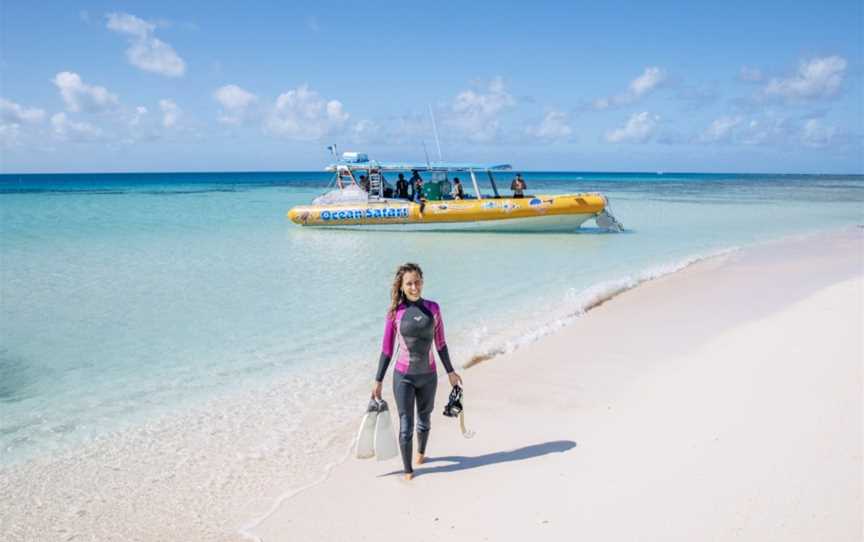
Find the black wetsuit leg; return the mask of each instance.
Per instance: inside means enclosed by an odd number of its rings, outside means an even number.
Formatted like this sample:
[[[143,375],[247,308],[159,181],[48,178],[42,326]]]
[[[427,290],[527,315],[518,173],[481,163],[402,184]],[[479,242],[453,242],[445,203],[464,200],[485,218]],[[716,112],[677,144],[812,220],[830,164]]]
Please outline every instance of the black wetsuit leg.
[[[412,437],[414,422],[415,392],[409,376],[395,370],[393,380],[393,389],[398,411],[400,427],[399,436],[399,444],[403,463],[404,471],[407,473],[413,472],[411,461],[412,449]]]
[[[399,442],[404,469],[407,474],[413,472],[412,463],[414,420],[415,404],[418,412],[417,432],[418,436],[418,448],[420,453],[425,453],[426,446],[431,425],[431,414],[434,409],[434,399],[437,386],[437,374],[433,372],[420,374],[402,374],[396,370],[393,381],[394,391],[400,423]]]
[[[417,408],[418,416],[417,427],[418,453],[425,455],[426,447],[431,426],[431,415],[434,408],[434,401],[437,388],[437,373],[429,373],[420,376],[417,389]]]

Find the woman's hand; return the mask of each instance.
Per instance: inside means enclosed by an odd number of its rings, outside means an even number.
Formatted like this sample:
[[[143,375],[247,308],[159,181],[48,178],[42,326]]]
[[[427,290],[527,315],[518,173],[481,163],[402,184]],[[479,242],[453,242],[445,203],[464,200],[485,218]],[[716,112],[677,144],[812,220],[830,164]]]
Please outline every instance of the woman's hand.
[[[372,393],[372,397],[379,400],[382,398],[382,382],[375,381],[373,382]]]
[[[451,385],[451,386],[462,385],[462,380],[458,373],[454,372],[450,373],[448,373],[448,378]]]

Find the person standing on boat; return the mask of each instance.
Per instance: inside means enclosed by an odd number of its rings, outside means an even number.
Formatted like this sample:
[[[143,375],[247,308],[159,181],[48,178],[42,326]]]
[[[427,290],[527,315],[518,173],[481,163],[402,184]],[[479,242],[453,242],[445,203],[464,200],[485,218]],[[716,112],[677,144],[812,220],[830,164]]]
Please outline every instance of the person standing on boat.
[[[524,192],[527,188],[527,185],[523,178],[522,179],[521,173],[517,173],[516,177],[514,179],[511,184],[511,190],[514,192],[513,197],[516,198],[524,198]]]
[[[412,200],[416,202],[421,203],[423,187],[423,180],[420,176],[418,170],[412,170],[412,176],[409,182],[410,182],[412,189]]]
[[[437,374],[435,360],[432,350],[433,342],[452,386],[461,385],[462,380],[452,367],[445,338],[443,322],[439,304],[422,298],[423,274],[418,264],[406,263],[397,268],[391,290],[391,305],[386,318],[383,342],[377,370],[372,389],[372,396],[380,400],[382,392],[382,382],[394,352],[394,345],[397,339],[401,348],[394,368],[393,389],[400,421],[399,442],[406,481],[413,478],[412,454],[415,419],[415,405],[417,418],[416,428],[418,445],[416,463],[423,464],[431,425],[431,414],[434,409],[434,400],[437,387]]]
[[[451,196],[455,199],[459,200],[464,199],[464,188],[459,178],[454,178],[453,186],[451,192]]]
[[[425,208],[426,200],[423,194],[424,181],[420,176],[417,170],[412,170],[412,177],[410,181],[413,188],[413,193],[412,200],[417,203],[419,203],[419,217],[423,219],[423,213]]]
[[[405,176],[401,173],[398,174],[398,179],[396,183],[396,193],[395,197],[402,199],[409,199],[408,186],[408,181],[403,177]]]

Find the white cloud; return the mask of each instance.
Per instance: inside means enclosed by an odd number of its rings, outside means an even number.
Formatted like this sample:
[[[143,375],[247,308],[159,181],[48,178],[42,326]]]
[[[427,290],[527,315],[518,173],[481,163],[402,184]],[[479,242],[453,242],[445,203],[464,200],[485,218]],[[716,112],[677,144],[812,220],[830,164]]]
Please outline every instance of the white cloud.
[[[834,140],[836,133],[836,127],[823,124],[819,119],[810,119],[804,124],[801,135],[801,142],[805,145],[810,147],[821,148],[828,146]]]
[[[85,111],[90,112],[100,112],[114,109],[119,103],[118,97],[108,91],[105,87],[86,85],[78,74],[64,71],[57,74],[52,81],[58,88],[68,111],[73,112]]]
[[[797,101],[830,97],[837,93],[843,81],[847,64],[846,60],[838,56],[827,57],[801,61],[797,73],[789,78],[773,78],[763,90],[765,96],[779,97],[791,101]]]
[[[180,116],[182,115],[182,111],[176,103],[171,100],[163,99],[159,101],[160,110],[163,112],[162,125],[166,128],[172,128],[176,126]]]
[[[222,107],[219,118],[220,122],[228,124],[240,124],[244,118],[248,107],[257,100],[257,96],[234,84],[221,87],[214,92],[214,98]]]
[[[93,141],[99,138],[102,134],[101,129],[85,122],[75,122],[69,119],[66,114],[61,112],[52,116],[50,120],[54,135],[58,139],[64,141]]]
[[[342,103],[336,99],[327,101],[306,85],[301,86],[284,93],[279,96],[265,123],[265,127],[271,134],[301,140],[316,140],[342,128],[348,120],[349,114],[344,112]]]
[[[632,115],[624,127],[607,132],[606,137],[607,142],[616,143],[628,142],[635,143],[643,143],[649,141],[654,134],[658,123],[661,118],[657,115],[653,115],[647,112],[640,112]]]
[[[706,142],[718,142],[729,141],[733,134],[734,129],[742,125],[744,118],[740,116],[731,117],[725,116],[713,121],[709,127],[699,136],[699,141]]]
[[[127,51],[127,56],[132,64],[143,70],[174,77],[181,76],[185,73],[185,63],[176,53],[170,45],[155,38],[134,42]]]
[[[471,140],[478,142],[487,142],[495,140],[498,136],[500,129],[499,115],[515,106],[516,102],[513,96],[506,91],[503,80],[500,76],[493,79],[489,84],[485,92],[477,92],[473,90],[466,90],[459,93],[450,106],[444,121],[447,126]]]
[[[772,111],[766,111],[756,116],[748,118],[740,115],[721,117],[713,121],[709,127],[694,140],[700,143],[724,143],[748,146],[769,146],[781,148],[793,148],[800,145],[816,148],[822,148],[838,142],[840,138],[837,128],[826,124],[819,118],[808,118],[803,124]]]
[[[746,145],[782,145],[788,140],[789,134],[792,130],[787,119],[783,117],[776,116],[772,114],[766,114],[762,118],[756,119],[752,119],[742,128],[741,133],[737,135],[736,141]]]
[[[639,97],[651,91],[664,81],[666,77],[665,73],[658,67],[647,67],[642,74],[631,82],[629,88],[629,93],[636,97]]]
[[[4,98],[0,98],[0,123],[5,124],[33,124],[42,122],[45,117],[45,111],[37,108],[27,108]]]
[[[652,91],[665,81],[667,77],[665,71],[658,67],[654,66],[650,66],[645,68],[642,74],[637,77],[630,82],[626,91],[614,96],[605,97],[594,100],[593,105],[594,108],[600,110],[612,107],[625,105],[633,103]]]
[[[572,129],[569,125],[569,120],[567,114],[563,112],[555,110],[551,110],[546,113],[540,125],[528,127],[525,132],[540,139],[555,140],[564,140],[570,137],[572,133]]]
[[[111,13],[106,16],[107,20],[107,28],[116,32],[129,35],[143,39],[149,36],[156,28],[155,24],[148,22],[133,15],[122,13]]]
[[[126,52],[127,58],[131,64],[143,70],[171,77],[182,76],[185,72],[186,66],[183,60],[170,45],[160,40],[154,36],[156,25],[132,15],[124,13],[112,13],[107,15],[107,28],[117,33],[127,35],[130,39],[130,46]]]

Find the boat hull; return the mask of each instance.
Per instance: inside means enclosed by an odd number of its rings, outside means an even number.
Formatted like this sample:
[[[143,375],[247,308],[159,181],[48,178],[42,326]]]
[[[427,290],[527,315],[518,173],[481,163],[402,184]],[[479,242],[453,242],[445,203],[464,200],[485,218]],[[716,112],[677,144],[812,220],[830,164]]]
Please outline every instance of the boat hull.
[[[515,231],[571,231],[604,210],[607,200],[600,194],[563,194],[559,195],[541,195],[523,198],[504,198],[473,200],[448,200],[427,202],[421,211],[421,204],[397,199],[327,205],[311,205],[294,207],[287,213],[292,221],[305,227],[328,228],[347,228],[414,230]]]

